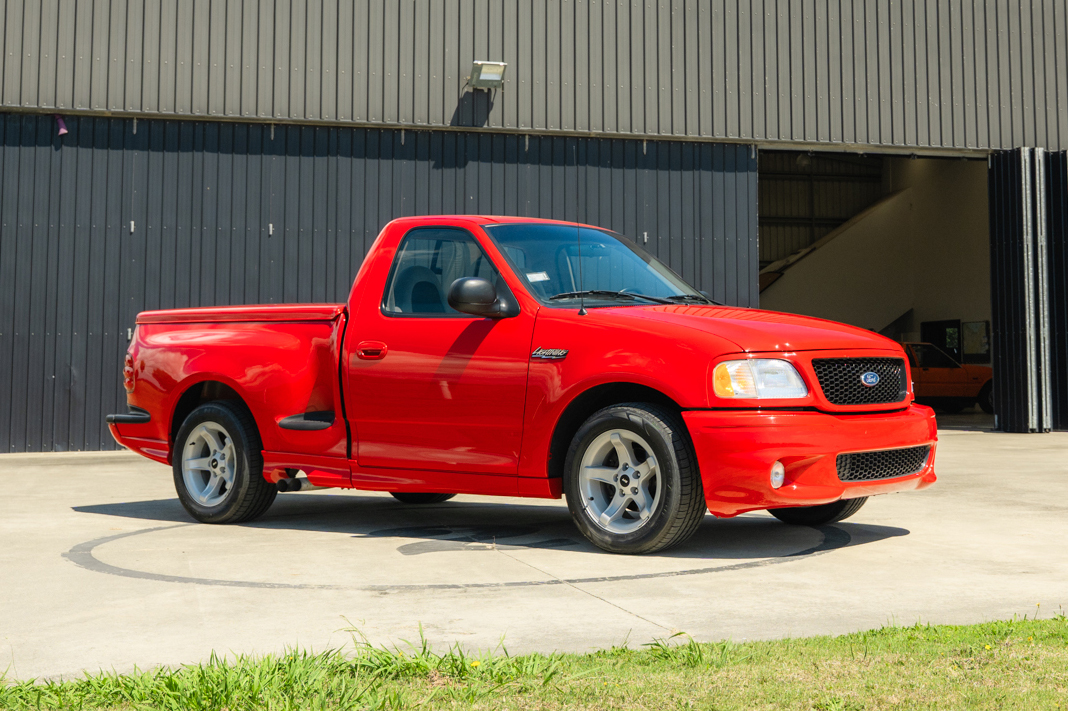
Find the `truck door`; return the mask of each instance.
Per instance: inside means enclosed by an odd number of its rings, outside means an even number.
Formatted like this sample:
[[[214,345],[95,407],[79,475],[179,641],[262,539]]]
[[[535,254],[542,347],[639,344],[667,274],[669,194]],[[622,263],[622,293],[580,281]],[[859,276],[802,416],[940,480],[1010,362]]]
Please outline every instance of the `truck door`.
[[[354,450],[359,466],[508,475],[517,475],[522,431],[527,372],[535,314],[527,311],[510,318],[490,319],[461,314],[447,305],[446,295],[451,284],[460,277],[483,277],[507,290],[496,267],[470,233],[459,227],[421,227],[410,230],[399,243],[386,280],[371,280],[360,306],[346,338],[347,383],[346,388],[347,414],[353,429]]]

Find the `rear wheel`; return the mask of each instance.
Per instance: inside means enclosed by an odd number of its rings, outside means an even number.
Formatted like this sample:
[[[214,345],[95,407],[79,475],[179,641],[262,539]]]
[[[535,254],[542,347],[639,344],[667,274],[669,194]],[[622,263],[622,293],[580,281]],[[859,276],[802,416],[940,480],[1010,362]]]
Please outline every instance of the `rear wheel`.
[[[994,414],[994,403],[992,382],[987,382],[980,391],[978,398],[978,403],[983,412],[990,414]]]
[[[638,554],[659,551],[683,542],[695,532],[707,511],[700,478],[683,424],[673,412],[651,404],[631,403],[607,407],[594,414],[582,425],[574,437],[566,457],[564,487],[570,512],[578,528],[592,543],[609,552]]]
[[[785,523],[794,525],[819,526],[841,521],[855,514],[866,503],[867,497],[862,497],[853,499],[841,500],[827,504],[814,506],[771,509],[769,511],[772,515]]]
[[[456,494],[430,493],[394,492],[390,492],[393,497],[399,501],[406,504],[432,504],[441,503],[453,498]]]
[[[199,406],[184,421],[175,440],[176,449],[172,454],[172,466],[175,485],[181,504],[196,520],[206,523],[239,523],[257,518],[269,508],[277,494],[277,488],[264,480],[260,439],[252,416],[239,406],[227,401],[216,401]]]

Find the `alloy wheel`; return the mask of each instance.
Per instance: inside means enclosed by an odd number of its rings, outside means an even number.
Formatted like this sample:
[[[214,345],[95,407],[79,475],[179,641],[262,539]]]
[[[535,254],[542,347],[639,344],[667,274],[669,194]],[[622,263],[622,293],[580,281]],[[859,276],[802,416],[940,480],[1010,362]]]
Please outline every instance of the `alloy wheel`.
[[[627,534],[636,531],[648,522],[656,510],[660,500],[659,469],[651,447],[645,439],[631,430],[618,428],[603,432],[594,439],[585,450],[580,463],[578,484],[585,512],[596,525],[611,534]]]
[[[201,424],[191,431],[182,452],[182,469],[184,482],[191,497],[201,506],[214,507],[224,501],[234,485],[236,464],[236,455],[233,441],[226,429],[217,423],[208,421]]]

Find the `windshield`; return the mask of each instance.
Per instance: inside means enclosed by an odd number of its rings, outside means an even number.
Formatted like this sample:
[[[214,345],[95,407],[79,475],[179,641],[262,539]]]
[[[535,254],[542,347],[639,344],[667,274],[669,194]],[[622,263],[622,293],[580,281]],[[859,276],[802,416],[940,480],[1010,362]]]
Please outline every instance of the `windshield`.
[[[649,303],[653,302],[708,303],[707,299],[689,286],[665,265],[620,235],[596,229],[544,223],[515,223],[484,226],[531,292],[543,302],[570,306],[579,301],[581,293],[587,305],[618,305],[622,302]]]
[[[922,368],[955,368],[960,366],[951,357],[933,345],[927,344],[913,344],[912,348],[915,354],[915,358],[910,358],[910,364],[914,367],[918,366]]]

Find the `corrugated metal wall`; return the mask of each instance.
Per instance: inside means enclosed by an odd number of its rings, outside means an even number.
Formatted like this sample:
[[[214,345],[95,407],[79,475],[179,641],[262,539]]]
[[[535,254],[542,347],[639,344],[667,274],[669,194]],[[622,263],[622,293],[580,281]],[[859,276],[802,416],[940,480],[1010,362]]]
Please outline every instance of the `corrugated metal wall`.
[[[24,109],[113,112],[288,121],[319,121],[418,126],[485,125],[494,129],[588,132],[770,142],[814,142],[942,149],[1009,148],[1021,145],[1068,149],[1068,8],[1063,0],[280,0],[6,0],[0,19],[2,105]],[[505,89],[495,95],[493,106],[461,90],[473,58],[509,62]]]
[[[1053,390],[1051,366],[1050,295],[1048,236],[1048,202],[1049,186],[1047,157],[1041,149],[1018,149],[992,155],[989,174],[992,328],[992,357],[996,428],[1008,432],[1046,432],[1053,427]]]
[[[1053,428],[1063,430],[1068,429],[1068,151],[1051,154],[1048,159],[1049,183],[1048,201],[1049,209],[1049,227],[1047,236],[1049,247],[1050,314],[1051,354],[1052,368]]]
[[[102,417],[122,409],[121,362],[135,314],[142,309],[263,302],[344,300],[363,255],[382,226],[393,217],[434,213],[491,213],[575,219],[609,227],[639,239],[697,287],[730,304],[757,304],[757,158],[751,146],[686,143],[297,126],[277,127],[215,122],[137,121],[99,118],[69,119],[70,133],[59,139],[52,117],[0,115],[0,451],[79,450],[113,447]]]

